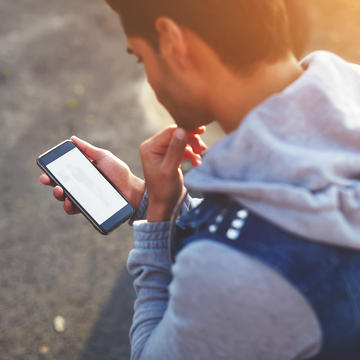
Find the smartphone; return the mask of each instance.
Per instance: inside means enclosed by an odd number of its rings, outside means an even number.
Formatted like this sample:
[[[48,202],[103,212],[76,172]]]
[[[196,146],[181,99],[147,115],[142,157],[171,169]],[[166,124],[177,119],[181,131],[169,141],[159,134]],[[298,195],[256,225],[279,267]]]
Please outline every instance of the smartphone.
[[[37,164],[55,183],[61,187],[72,202],[77,205],[80,210],[99,232],[105,235],[109,233],[132,216],[134,212],[133,208],[125,198],[115,187],[80,150],[72,141],[66,140],[38,157]]]

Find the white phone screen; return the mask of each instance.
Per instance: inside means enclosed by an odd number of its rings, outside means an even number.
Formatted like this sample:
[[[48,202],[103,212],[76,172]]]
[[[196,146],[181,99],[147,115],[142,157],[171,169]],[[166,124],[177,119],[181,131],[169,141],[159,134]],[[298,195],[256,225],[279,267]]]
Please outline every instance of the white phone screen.
[[[103,223],[127,205],[126,201],[84,156],[76,147],[47,165],[48,168],[58,180],[100,226]]]

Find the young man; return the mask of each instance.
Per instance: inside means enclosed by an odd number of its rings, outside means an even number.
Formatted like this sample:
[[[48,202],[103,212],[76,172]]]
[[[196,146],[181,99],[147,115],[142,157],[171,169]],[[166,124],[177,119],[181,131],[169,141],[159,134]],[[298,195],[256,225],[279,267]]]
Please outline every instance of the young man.
[[[299,64],[293,56],[284,0],[225,1],[211,0],[183,0],[178,2],[166,0],[107,0],[119,14],[128,38],[128,51],[144,63],[148,79],[159,100],[173,116],[178,126],[169,127],[142,144],[141,150],[147,193],[143,198],[145,183],[133,175],[127,166],[107,152],[77,139],[72,138],[121,190],[138,210],[135,225],[135,247],[128,259],[129,272],[134,275],[137,296],[131,333],[132,359],[327,359],[358,359],[360,351],[360,289],[356,279],[360,274],[360,143],[360,69],[330,53],[320,52],[312,54]],[[169,243],[172,214],[184,191],[182,174],[178,166],[184,158],[199,166],[188,174],[185,187],[203,192],[205,199],[198,207],[186,196],[182,215]],[[202,164],[200,155],[206,148],[199,136],[210,121],[217,121],[228,135],[208,152]],[[66,199],[63,207],[69,213],[77,212]],[[62,189],[55,187],[54,196],[62,200]],[[49,185],[49,179],[42,174],[41,182]]]

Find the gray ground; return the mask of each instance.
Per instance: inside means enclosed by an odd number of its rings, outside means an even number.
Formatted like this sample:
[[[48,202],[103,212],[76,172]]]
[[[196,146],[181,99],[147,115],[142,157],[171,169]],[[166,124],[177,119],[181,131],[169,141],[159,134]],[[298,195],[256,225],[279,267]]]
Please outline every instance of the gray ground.
[[[117,19],[103,2],[94,0],[64,1],[19,0],[2,3],[0,17],[0,252],[0,356],[1,360],[14,359],[125,359],[129,357],[128,331],[132,309],[133,292],[124,264],[132,244],[131,230],[125,225],[108,237],[98,234],[82,216],[70,217],[63,212],[60,203],[52,201],[50,189],[43,188],[38,181],[40,171],[35,164],[36,156],[74,133],[111,150],[128,163],[140,174],[137,145],[151,133],[151,129],[145,126],[136,91],[138,82],[143,78],[142,70],[124,51],[125,44]],[[58,314],[66,319],[66,331],[59,334],[53,330],[53,319]]]
[[[137,174],[141,174],[137,148],[140,142],[154,132],[154,124],[146,120],[142,108],[151,103],[143,89],[143,71],[124,50],[125,44],[117,19],[101,0],[56,1],[52,0],[3,0],[0,6],[0,256],[0,360],[67,359],[96,360],[127,359],[129,355],[128,332],[132,311],[133,289],[124,266],[132,241],[131,230],[126,224],[106,238],[98,234],[82,216],[70,217],[65,215],[60,204],[52,200],[50,189],[43,188],[38,181],[40,171],[35,164],[36,156],[74,133],[102,147],[109,148],[130,165]],[[349,26],[349,12],[340,13],[334,8],[324,13],[318,9],[313,14],[313,21],[318,23],[320,18],[329,29],[315,34],[309,48],[325,47],[339,51],[352,60],[360,60],[359,52],[354,52],[348,38],[360,29]],[[346,49],[332,19],[341,16],[345,19],[347,39]],[[58,314],[66,319],[66,330],[58,334],[53,327],[53,320]],[[359,14],[360,7],[356,5],[350,13]],[[334,0],[334,6],[342,7],[343,1]],[[352,6],[358,2],[345,1]]]

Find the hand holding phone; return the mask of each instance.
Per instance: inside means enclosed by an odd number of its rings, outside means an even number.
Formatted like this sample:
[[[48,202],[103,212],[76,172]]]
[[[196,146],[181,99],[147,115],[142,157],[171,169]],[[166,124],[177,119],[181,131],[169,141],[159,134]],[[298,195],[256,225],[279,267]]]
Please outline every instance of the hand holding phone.
[[[133,174],[125,163],[108,151],[94,146],[76,137],[72,137],[71,139],[78,149],[80,149],[96,166],[114,186],[117,190],[121,192],[134,208],[137,209],[143,196],[145,187],[144,181]],[[65,194],[62,187],[55,185],[60,181],[56,182],[50,179],[50,176],[45,173],[40,176],[40,181],[45,185],[55,186],[54,189],[54,195],[57,200],[64,201],[64,209],[69,214],[73,214],[81,212],[76,205],[76,201],[71,201]],[[49,170],[41,166],[47,173]],[[87,160],[87,165],[91,165]],[[104,233],[103,228],[100,232]],[[100,229],[96,226],[95,226],[98,230]]]

